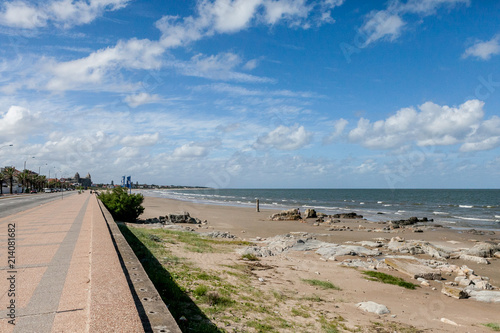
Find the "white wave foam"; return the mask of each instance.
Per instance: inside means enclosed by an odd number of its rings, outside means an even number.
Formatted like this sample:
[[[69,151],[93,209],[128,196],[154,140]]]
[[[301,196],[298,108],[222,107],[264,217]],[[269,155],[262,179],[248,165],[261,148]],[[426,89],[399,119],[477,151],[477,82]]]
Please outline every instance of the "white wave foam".
[[[433,214],[438,215],[447,215],[450,213],[444,212],[435,211],[434,213],[433,211]]]
[[[460,208],[473,208],[473,206],[471,205],[459,205]]]
[[[453,216],[455,218],[463,220],[480,221],[487,221],[492,222],[490,221],[495,221],[495,219],[489,219],[479,218],[469,217]]]

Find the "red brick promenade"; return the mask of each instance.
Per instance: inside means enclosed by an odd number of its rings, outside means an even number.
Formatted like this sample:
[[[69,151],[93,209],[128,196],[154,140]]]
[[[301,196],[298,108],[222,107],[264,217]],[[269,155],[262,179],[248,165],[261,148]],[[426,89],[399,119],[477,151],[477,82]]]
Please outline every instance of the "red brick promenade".
[[[80,195],[76,194],[0,219],[0,332],[144,332],[134,301],[106,224],[95,196],[85,193]]]

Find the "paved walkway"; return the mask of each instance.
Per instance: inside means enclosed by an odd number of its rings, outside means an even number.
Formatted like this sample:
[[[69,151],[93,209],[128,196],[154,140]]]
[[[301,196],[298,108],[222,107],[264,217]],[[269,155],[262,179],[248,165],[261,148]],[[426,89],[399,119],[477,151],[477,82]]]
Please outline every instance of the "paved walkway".
[[[85,193],[80,195],[75,194],[23,212],[0,219],[0,332],[144,332],[134,301],[106,224],[95,196]]]

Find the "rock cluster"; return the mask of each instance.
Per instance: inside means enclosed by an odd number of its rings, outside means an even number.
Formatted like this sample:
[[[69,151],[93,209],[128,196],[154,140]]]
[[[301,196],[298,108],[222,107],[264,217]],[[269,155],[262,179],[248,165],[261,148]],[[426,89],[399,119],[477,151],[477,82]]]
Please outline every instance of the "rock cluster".
[[[300,220],[301,218],[300,212],[299,209],[288,209],[290,210],[285,210],[278,213],[276,213],[270,216],[270,219],[274,221],[291,220]]]
[[[229,233],[229,232],[211,231],[213,232],[203,233],[201,234],[204,235],[208,237],[215,238],[232,239],[236,238],[236,236]]]
[[[191,217],[189,213],[187,212],[183,212],[180,214],[169,214],[165,216],[165,220],[166,222],[175,223],[182,223],[197,224],[201,224],[202,222],[200,219]]]
[[[314,218],[318,217],[317,212],[313,209],[306,209],[305,214],[305,218]],[[322,215],[324,215],[323,213]]]
[[[171,225],[177,223],[199,224],[206,223],[206,221],[202,222],[200,219],[191,217],[189,213],[187,212],[183,212],[180,214],[169,214],[165,216],[160,216],[157,218],[151,218],[144,220],[140,221],[143,223],[150,224],[156,224]]]
[[[335,214],[331,217],[338,219],[361,219],[364,217],[361,215],[356,214],[358,213],[352,212],[350,213]]]
[[[389,222],[389,225],[393,228],[399,228],[402,226],[413,225],[417,223],[433,222],[433,219],[429,219],[426,217],[419,219],[416,217],[410,217],[409,219],[403,220],[394,220]]]

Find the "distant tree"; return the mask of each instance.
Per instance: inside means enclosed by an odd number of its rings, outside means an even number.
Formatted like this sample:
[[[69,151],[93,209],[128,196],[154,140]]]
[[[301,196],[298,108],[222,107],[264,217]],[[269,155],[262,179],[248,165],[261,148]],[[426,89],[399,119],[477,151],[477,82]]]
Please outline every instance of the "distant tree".
[[[17,175],[17,181],[21,183],[23,188],[23,192],[27,192],[29,181],[30,183],[31,173],[29,170],[26,169]]]
[[[0,172],[0,195],[3,195],[3,183],[6,178],[6,177],[3,172]]]
[[[4,175],[5,175],[7,180],[9,180],[10,186],[10,194],[13,194],[13,184],[14,176],[16,171],[14,167],[6,167],[4,170]]]

